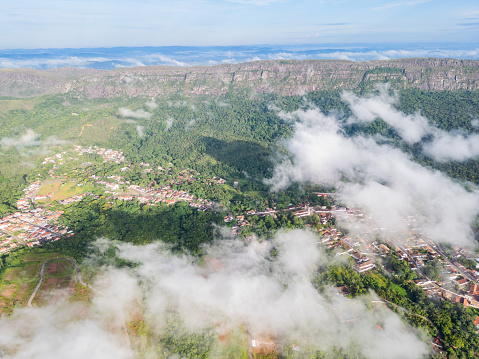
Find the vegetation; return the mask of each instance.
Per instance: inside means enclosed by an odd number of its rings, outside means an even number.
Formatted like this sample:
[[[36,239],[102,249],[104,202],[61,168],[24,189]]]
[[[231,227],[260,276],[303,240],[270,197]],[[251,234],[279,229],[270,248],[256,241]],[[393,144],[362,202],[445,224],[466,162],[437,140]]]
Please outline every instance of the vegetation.
[[[71,205],[65,213],[62,219],[63,223],[73,230],[77,234],[73,237],[44,245],[46,250],[60,251],[69,255],[80,261],[88,252],[90,243],[97,238],[105,237],[110,239],[128,242],[139,245],[149,243],[155,240],[160,240],[171,245],[174,251],[186,250],[198,255],[202,253],[201,244],[212,241],[214,237],[214,229],[213,224],[220,224],[223,220],[223,215],[216,213],[199,211],[182,202],[169,206],[162,204],[155,206],[142,205],[134,201],[128,202],[120,201],[110,202],[105,198],[96,199],[89,197],[82,201]]]
[[[123,150],[128,162],[137,163],[123,173],[119,164],[104,163],[98,155],[85,155],[83,169],[74,166],[66,167],[65,182],[51,183],[43,187],[41,194],[48,193],[58,185],[64,189],[51,200],[53,208],[60,206],[55,201],[83,192],[101,193],[90,176],[123,175],[125,180],[135,184],[159,186],[165,184],[221,204],[216,211],[199,211],[185,203],[149,205],[135,201],[122,201],[103,196],[98,198],[90,196],[68,206],[60,221],[76,234],[31,250],[20,249],[0,258],[1,290],[9,289],[9,297],[0,298],[0,306],[5,311],[23,303],[33,284],[41,261],[59,254],[68,255],[80,261],[90,252],[92,241],[100,237],[141,245],[160,240],[170,245],[173,251],[202,255],[202,245],[213,240],[216,225],[224,224],[223,217],[230,213],[236,216],[253,209],[258,210],[275,206],[281,210],[292,204],[302,203],[330,207],[330,200],[310,194],[322,188],[292,186],[275,194],[269,194],[262,180],[272,174],[272,154],[281,151],[279,140],[292,134],[293,126],[278,116],[278,109],[289,112],[314,105],[327,114],[333,114],[343,120],[352,113],[338,91],[318,91],[302,96],[281,96],[272,94],[259,96],[231,92],[214,99],[201,97],[186,100],[179,93],[159,101],[155,110],[145,107],[144,98],[84,101],[63,95],[45,96],[25,101],[26,106],[10,103],[0,114],[0,138],[17,138],[32,128],[39,136],[35,143],[0,147],[0,215],[12,213],[24,187],[38,178],[47,178],[52,165],[40,163],[48,151],[61,145],[55,138],[86,146],[95,145]],[[418,277],[392,250],[383,263],[392,274],[380,269],[361,275],[354,271],[350,264],[322,268],[312,281],[321,292],[327,284],[346,285],[353,297],[373,290],[410,323],[425,330],[429,335],[440,337],[449,358],[471,358],[479,352],[479,342],[473,322],[479,311],[444,301],[439,303],[426,297],[423,291],[411,281]],[[471,120],[479,118],[479,92],[453,91],[430,92],[408,89],[400,92],[397,109],[407,114],[419,112],[441,129],[478,133]],[[479,183],[479,161],[438,163],[422,154],[420,145],[407,146],[386,122],[379,118],[368,124],[347,125],[345,129],[348,137],[361,133],[372,136],[379,134],[390,140],[392,144],[408,152],[419,163],[442,171],[458,179]],[[166,320],[164,335],[157,338],[166,355],[206,358],[214,351],[215,339],[210,329],[199,333],[188,331],[173,312]],[[324,228],[317,215],[302,219],[287,211],[273,216],[247,216],[250,225],[243,230],[244,235],[256,234],[261,238],[271,238],[280,228],[299,228],[308,225],[317,230]],[[120,107],[148,110],[150,118],[123,118],[118,111]],[[201,181],[170,182],[185,169],[201,173]],[[90,301],[91,292],[77,284],[72,300]],[[422,270],[429,278],[438,279],[441,267],[431,262]],[[241,341],[228,355],[232,358],[248,356]],[[170,170],[145,172],[140,162],[147,162]],[[203,180],[214,176],[226,178],[226,184],[213,186]],[[130,325],[130,330],[139,333],[148,333],[143,323],[139,321]],[[456,260],[468,268],[476,267],[476,262],[460,257]],[[325,358],[324,353],[304,348],[310,357]],[[390,73],[392,69],[368,71],[364,76]],[[363,93],[371,90],[363,82],[356,92]],[[360,356],[356,353],[338,352],[337,357]],[[298,357],[287,348],[282,354],[286,358]],[[127,261],[116,261],[117,266],[135,266]],[[110,259],[115,258],[114,248],[105,255]]]
[[[360,275],[349,266],[334,266],[323,268],[312,281],[319,290],[323,290],[327,283],[347,286],[353,297],[366,293],[371,289],[382,298],[404,309],[390,305],[391,309],[398,311],[412,325],[422,328],[431,336],[440,338],[448,358],[473,358],[479,351],[479,338],[477,334],[477,329],[473,322],[479,314],[479,310],[469,307],[465,308],[463,304],[459,303],[454,304],[446,300],[439,302],[434,301],[427,297],[422,289],[411,281],[416,275],[403,260],[399,260],[397,256],[393,254],[387,256],[386,266],[393,272],[392,276],[379,269]]]

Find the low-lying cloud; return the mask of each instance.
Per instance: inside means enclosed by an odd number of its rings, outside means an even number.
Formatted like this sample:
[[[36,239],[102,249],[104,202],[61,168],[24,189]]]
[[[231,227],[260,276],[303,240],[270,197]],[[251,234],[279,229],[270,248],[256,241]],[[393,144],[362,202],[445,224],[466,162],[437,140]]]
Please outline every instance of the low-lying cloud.
[[[44,140],[40,140],[40,134],[37,134],[33,129],[27,129],[24,134],[17,137],[4,137],[0,139],[0,148],[5,149],[15,148],[19,151],[26,155],[31,155],[37,153],[41,154],[46,153],[53,147],[64,145],[68,142],[67,141],[58,139],[56,136],[49,136]]]
[[[423,149],[425,153],[440,162],[455,161],[459,162],[473,158],[479,158],[479,134],[474,134],[470,135],[463,132],[457,131],[451,134],[450,135],[442,131],[435,135],[434,140],[423,145]]]
[[[123,107],[119,109],[120,116],[124,117],[140,119],[149,119],[152,115],[152,114],[141,109],[134,111],[130,109],[124,108]]]
[[[137,125],[136,128],[138,135],[140,138],[144,136],[144,126],[141,126]]]
[[[156,107],[158,106],[157,103],[155,102],[156,101],[152,99],[151,101],[148,101],[144,104],[148,107],[152,109],[158,108]]]
[[[378,118],[380,118],[394,128],[406,143],[410,144],[420,143],[427,135],[431,138],[421,145],[425,154],[440,162],[455,161],[463,161],[471,158],[475,158],[479,157],[479,134],[468,134],[463,131],[447,132],[438,128],[430,123],[427,119],[418,112],[411,114],[405,114],[394,107],[399,101],[399,97],[397,93],[390,93],[389,85],[386,84],[378,86],[378,94],[362,97],[349,92],[343,92],[342,99],[348,103],[353,115],[348,119],[348,123],[364,123],[371,122]],[[470,124],[474,124],[472,120]]]
[[[172,126],[174,122],[173,118],[167,118],[165,122],[165,131],[168,131]]]
[[[352,300],[335,295],[322,296],[310,283],[319,264],[326,265],[329,260],[318,247],[317,238],[310,232],[297,230],[280,234],[271,242],[259,245],[249,245],[237,240],[220,240],[205,248],[206,256],[203,264],[196,258],[185,255],[173,255],[164,244],[156,243],[145,246],[118,244],[120,257],[137,263],[138,267],[130,269],[106,269],[93,284],[102,294],[95,295],[91,308],[87,310],[79,304],[62,303],[41,308],[16,310],[12,317],[0,319],[0,347],[17,350],[10,358],[82,357],[102,358],[106,357],[127,358],[131,352],[118,333],[126,318],[134,317],[143,321],[153,340],[145,341],[150,344],[168,334],[164,319],[174,312],[189,331],[212,330],[224,336],[238,328],[245,328],[248,333],[248,341],[271,337],[279,348],[293,344],[309,346],[325,352],[336,349],[373,359],[392,358],[423,358],[428,352],[428,346],[418,339],[419,332],[403,323],[397,315],[381,306],[370,308],[374,295]],[[209,357],[215,357],[223,344],[217,339]],[[76,352],[67,355],[66,348],[75,349],[81,343],[85,344]],[[270,255],[274,245],[277,255]]]
[[[288,114],[281,114],[286,120],[295,121],[295,134],[284,142],[293,159],[283,158],[275,166],[273,178],[265,181],[275,190],[285,188],[294,182],[312,182],[336,187],[338,197],[346,205],[359,208],[375,219],[383,230],[384,235],[402,236],[409,230],[405,218],[411,216],[417,218],[416,226],[436,241],[469,245],[474,244],[471,226],[479,211],[478,192],[469,192],[441,172],[425,168],[412,161],[409,155],[386,144],[377,143],[373,138],[359,134],[348,138],[343,129],[345,122],[338,119],[333,115],[326,116],[318,109],[310,109],[305,111],[301,110]],[[354,99],[353,108],[354,120],[360,121],[364,119],[371,120],[379,113],[386,122],[394,126],[412,141],[420,138],[422,133],[429,131],[423,120],[415,121],[417,115],[406,117],[405,123],[410,123],[412,130],[400,122],[400,114],[395,110],[388,114],[389,104],[381,103],[380,98],[365,100],[363,108],[361,101]],[[377,102],[382,106],[372,112],[373,105]]]
[[[77,49],[49,49],[48,53],[44,52],[39,54],[34,51],[30,53],[23,51],[21,56],[8,50],[0,50],[0,68],[23,68],[46,69],[69,66],[84,68],[113,69],[123,67],[158,65],[179,66],[214,65],[228,63],[237,63],[260,60],[283,59],[337,59],[355,61],[383,60],[413,57],[425,57],[471,59],[479,59],[479,48],[472,46],[464,45],[458,48],[438,48],[437,46],[413,48],[409,45],[407,49],[399,47],[393,48],[376,47],[372,46],[361,47],[339,44],[335,46],[313,45],[305,45],[300,47],[284,45],[272,47],[261,46],[241,47],[212,47],[208,48],[188,47],[181,47],[174,49],[167,47],[124,48],[113,51],[109,49],[85,49],[84,51]],[[234,2],[246,4],[266,5],[273,2],[269,0],[238,0]],[[347,26],[347,24],[323,24],[320,26]],[[93,51],[99,56],[91,56]]]
[[[14,147],[18,149],[23,149],[21,148],[27,147],[38,146],[40,143],[39,139],[39,135],[35,133],[32,129],[27,129],[25,133],[19,137],[15,138],[11,137],[5,137],[0,140],[0,146],[3,148],[9,148]]]

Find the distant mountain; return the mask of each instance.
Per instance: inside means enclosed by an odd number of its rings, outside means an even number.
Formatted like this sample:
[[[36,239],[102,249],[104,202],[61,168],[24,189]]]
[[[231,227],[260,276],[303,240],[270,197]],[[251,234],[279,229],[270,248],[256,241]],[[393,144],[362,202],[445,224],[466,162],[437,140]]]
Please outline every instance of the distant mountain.
[[[189,96],[222,94],[231,89],[246,89],[259,93],[275,93],[283,95],[295,95],[318,90],[353,89],[368,89],[378,82],[389,82],[395,88],[417,88],[429,91],[446,90],[479,90],[479,61],[432,58],[409,58],[405,59],[360,62],[342,60],[288,60],[256,61],[238,64],[227,64],[212,66],[178,67],[164,66],[144,66],[111,70],[68,68],[59,68],[51,70],[0,69],[0,97],[27,97],[48,94],[67,94],[82,98],[155,97],[177,93]]]
[[[479,60],[479,49],[477,44],[462,44],[429,43],[423,44],[332,44],[239,46],[215,46],[205,47],[183,46],[151,47],[80,48],[38,49],[24,49],[0,50],[0,68],[11,68],[52,69],[62,67],[73,67],[110,70],[122,67],[153,66],[195,66],[227,64],[236,64],[246,62],[265,60],[297,60],[320,59],[359,61],[386,60],[391,59],[424,57],[453,58],[475,60]]]

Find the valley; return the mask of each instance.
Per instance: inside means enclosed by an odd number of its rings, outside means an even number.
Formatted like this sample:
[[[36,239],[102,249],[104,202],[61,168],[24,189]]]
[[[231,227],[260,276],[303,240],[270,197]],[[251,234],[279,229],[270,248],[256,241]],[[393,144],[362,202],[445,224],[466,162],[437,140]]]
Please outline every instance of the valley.
[[[59,319],[59,329],[91,324],[105,342],[120,351],[119,357],[148,357],[153,353],[169,356],[235,358],[367,357],[367,345],[373,345],[376,336],[386,339],[399,333],[412,342],[416,352],[436,358],[474,356],[479,345],[476,323],[479,317],[478,257],[473,236],[477,231],[477,189],[479,166],[474,142],[478,132],[479,100],[476,60],[406,59],[355,64],[344,61],[271,61],[200,68],[142,67],[110,71],[67,69],[42,71],[4,70],[0,75],[4,97],[0,101],[0,310],[6,324],[30,304],[39,315]],[[334,333],[367,337],[359,347],[334,339]],[[18,350],[2,343],[8,352]],[[42,267],[44,280],[37,282]],[[451,149],[438,151],[439,144]],[[76,271],[69,262],[79,264]]]

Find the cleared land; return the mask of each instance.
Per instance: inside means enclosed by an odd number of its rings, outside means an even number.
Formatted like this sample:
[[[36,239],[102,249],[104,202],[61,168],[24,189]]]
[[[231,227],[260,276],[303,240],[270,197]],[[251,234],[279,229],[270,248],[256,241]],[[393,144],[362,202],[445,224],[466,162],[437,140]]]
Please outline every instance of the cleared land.
[[[43,185],[37,195],[38,196],[46,195],[50,193],[54,193],[50,198],[51,201],[60,201],[73,196],[86,192],[89,189],[85,186],[77,186],[77,182],[53,182],[55,183],[50,183]],[[39,202],[44,201],[48,201],[48,199],[40,199]]]
[[[54,253],[41,253],[39,254],[23,254],[14,262],[12,267],[8,268],[4,273],[0,281],[0,314],[5,313],[10,313],[15,305],[26,306],[28,299],[36,285],[38,281],[39,268],[44,261],[50,259],[60,257],[61,255]],[[59,277],[60,279],[62,274],[60,271]]]
[[[43,281],[38,294],[33,303],[37,305],[43,305],[57,301],[71,294],[75,289],[75,283],[73,279],[75,275],[75,271],[71,264],[68,260],[59,260],[51,262],[47,264],[44,273]],[[63,291],[58,291],[61,289],[67,289]]]

